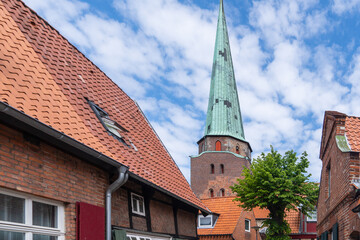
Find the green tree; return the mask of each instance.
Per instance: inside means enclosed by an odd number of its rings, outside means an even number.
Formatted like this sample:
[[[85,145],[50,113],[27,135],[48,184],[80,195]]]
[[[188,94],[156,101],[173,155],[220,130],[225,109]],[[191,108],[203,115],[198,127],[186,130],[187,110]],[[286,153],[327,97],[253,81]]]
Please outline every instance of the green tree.
[[[284,156],[275,151],[271,145],[271,152],[267,154],[262,153],[258,158],[254,160],[249,169],[245,168],[243,172],[244,179],[237,179],[238,183],[231,187],[232,191],[237,194],[236,201],[239,201],[239,206],[247,210],[251,210],[256,207],[265,208],[269,210],[269,218],[265,222],[265,226],[268,226],[267,233],[267,239],[274,240],[282,240],[289,239],[290,228],[288,224],[285,220],[286,212],[292,209],[297,209],[301,206],[300,211],[306,214],[314,210],[318,195],[318,185],[308,181],[311,174],[307,174],[306,169],[309,165],[306,152],[303,152],[299,160],[295,151],[287,151]]]

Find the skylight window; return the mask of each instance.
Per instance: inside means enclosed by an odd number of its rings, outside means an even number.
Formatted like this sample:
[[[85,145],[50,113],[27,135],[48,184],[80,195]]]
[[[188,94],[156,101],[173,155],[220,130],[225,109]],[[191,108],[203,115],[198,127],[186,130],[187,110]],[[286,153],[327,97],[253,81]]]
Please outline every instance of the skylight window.
[[[120,126],[120,125],[110,118],[108,114],[101,108],[91,101],[87,99],[87,100],[95,114],[109,134],[110,134],[120,141],[125,145],[129,147],[130,146],[126,143],[121,134],[123,132],[127,132],[127,130]]]

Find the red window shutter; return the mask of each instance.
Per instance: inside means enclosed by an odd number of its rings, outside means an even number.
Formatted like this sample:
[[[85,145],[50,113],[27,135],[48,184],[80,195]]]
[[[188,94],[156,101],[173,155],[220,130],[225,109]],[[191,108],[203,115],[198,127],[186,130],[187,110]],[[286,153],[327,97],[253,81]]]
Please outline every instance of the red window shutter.
[[[81,202],[76,202],[77,219],[77,240],[94,240],[105,239],[105,208]]]

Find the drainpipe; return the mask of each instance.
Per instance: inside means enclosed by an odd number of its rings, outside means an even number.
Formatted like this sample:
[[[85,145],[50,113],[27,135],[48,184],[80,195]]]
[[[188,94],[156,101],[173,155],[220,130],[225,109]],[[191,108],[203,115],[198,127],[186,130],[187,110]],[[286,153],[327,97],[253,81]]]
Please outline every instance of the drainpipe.
[[[118,168],[119,175],[117,179],[107,188],[106,195],[106,240],[111,240],[112,236],[111,225],[111,201],[112,193],[119,188],[124,184],[127,182],[128,178],[127,168],[123,166],[120,166],[122,167]]]

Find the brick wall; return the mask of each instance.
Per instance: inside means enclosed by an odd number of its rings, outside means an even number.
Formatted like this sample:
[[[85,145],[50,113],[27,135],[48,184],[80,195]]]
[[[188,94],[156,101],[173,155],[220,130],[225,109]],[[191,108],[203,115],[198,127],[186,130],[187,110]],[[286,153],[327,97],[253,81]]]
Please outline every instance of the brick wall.
[[[34,195],[37,196],[63,202],[65,207],[66,240],[76,240],[76,215],[75,206],[76,202],[84,202],[98,206],[105,207],[105,194],[106,190],[109,185],[108,174],[104,171],[73,156],[43,142],[37,145],[25,140],[22,132],[15,130],[0,123],[0,187]],[[156,190],[152,197],[155,198],[149,202],[151,217],[152,232],[175,234],[174,216],[172,199]],[[112,199],[112,224],[118,226],[130,228],[130,223],[128,197],[130,191],[143,195],[143,186],[130,180],[113,194]],[[194,237],[196,237],[195,224],[197,212],[194,208],[192,211],[179,210],[178,214],[179,232],[184,235]],[[146,217],[136,216],[132,216],[132,228],[138,230],[147,231],[147,221]]]
[[[255,230],[251,228],[252,227],[256,225],[256,220],[253,211],[249,212],[245,211],[242,211],[239,218],[238,222],[235,228],[234,233],[233,235],[234,239],[255,240],[256,238],[256,232]],[[250,220],[250,232],[246,232],[245,229],[245,219],[246,219]],[[259,233],[258,234],[258,239],[261,239]]]
[[[228,151],[239,154],[243,156],[245,156],[251,159],[251,152],[249,143],[238,140],[232,137],[222,136],[217,136],[215,137],[211,136],[207,136],[209,137],[204,137],[199,143],[199,154],[203,152],[204,151],[215,151],[215,146],[217,141],[221,141],[221,151]]]
[[[225,196],[233,195],[229,187],[235,183],[237,178],[239,178],[241,174],[244,167],[250,167],[250,162],[246,159],[237,156],[231,153],[225,152],[205,152],[197,157],[191,157],[191,186],[194,192],[198,197],[203,198],[209,198],[209,190],[210,188],[214,190],[214,196],[219,196],[220,189],[225,189]],[[224,164],[224,173],[220,173],[220,164]],[[215,170],[212,175],[210,164],[214,164]]]
[[[71,240],[75,239],[76,220],[75,203],[78,201],[84,202],[104,207],[104,196],[108,183],[108,176],[103,170],[99,169],[49,145],[41,142],[39,146],[24,140],[23,133],[0,124],[0,187],[15,190],[19,192],[29,193],[33,195],[63,202],[65,205],[66,239]]]
[[[136,181],[129,179],[127,183],[120,189],[113,193],[112,210],[113,208],[112,219],[112,224],[118,226],[143,231],[149,231],[157,233],[176,234],[174,211],[174,207],[179,208],[177,205],[172,198],[158,191],[149,188]],[[196,237],[196,226],[197,210],[183,209],[181,207],[177,211],[178,234],[185,236]],[[131,200],[128,204],[129,195],[130,197],[132,192],[143,197],[145,201],[149,201],[149,208],[145,216],[140,216],[137,214],[133,214],[131,208]]]
[[[359,158],[358,153],[343,153],[337,146],[335,138],[336,135],[345,135],[345,123],[343,118],[337,119],[329,118],[326,124],[325,131],[323,131],[322,155],[322,164],[320,188],[317,209],[318,216],[317,229],[317,235],[321,235],[323,232],[328,231],[330,232],[334,224],[338,222],[339,239],[352,239],[348,237],[354,229],[358,229],[360,231],[357,214],[353,213],[351,205],[355,201],[353,196],[354,188],[351,184],[351,179],[358,176]],[[330,190],[329,187],[329,172],[330,174]]]

